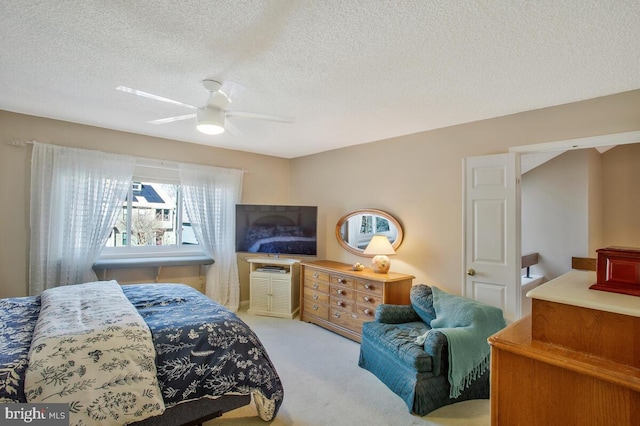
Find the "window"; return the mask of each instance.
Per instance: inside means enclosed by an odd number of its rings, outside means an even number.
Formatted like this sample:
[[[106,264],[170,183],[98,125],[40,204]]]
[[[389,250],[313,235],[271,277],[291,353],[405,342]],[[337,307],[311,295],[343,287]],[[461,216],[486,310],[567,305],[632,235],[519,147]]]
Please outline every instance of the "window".
[[[185,250],[180,246],[198,246],[197,242],[183,204],[179,184],[167,183],[148,180],[131,182],[127,199],[123,201],[116,223],[107,241],[104,253],[109,254],[122,253],[133,250],[138,252],[150,254],[158,251],[176,251]]]
[[[381,234],[389,237],[393,237],[391,230],[389,221],[381,216],[373,215],[362,215],[360,228],[358,233],[355,237],[357,240],[357,247],[362,249],[366,248],[374,235],[375,234]]]
[[[389,222],[387,219],[380,217],[376,216],[375,221],[376,219],[376,233],[386,233],[390,231],[390,227]]]
[[[165,209],[156,209],[156,220],[165,222],[172,221],[171,216],[173,212],[173,210]]]
[[[368,215],[363,215],[362,217],[360,230],[359,234],[369,234],[373,233],[373,217]]]

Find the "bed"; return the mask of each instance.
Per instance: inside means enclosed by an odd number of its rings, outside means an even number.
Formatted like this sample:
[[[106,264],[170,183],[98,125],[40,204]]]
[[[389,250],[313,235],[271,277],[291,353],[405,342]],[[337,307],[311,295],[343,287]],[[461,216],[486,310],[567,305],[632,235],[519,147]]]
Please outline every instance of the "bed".
[[[265,349],[253,331],[233,313],[192,288],[182,284],[141,284],[120,286],[113,280],[48,289],[39,296],[0,299],[0,402],[67,402],[70,407],[70,424],[88,424],[184,425],[197,424],[254,401],[261,420],[270,421],[276,416],[284,396],[281,381]],[[99,388],[104,392],[97,398],[93,392]],[[145,329],[151,349],[145,346]]]

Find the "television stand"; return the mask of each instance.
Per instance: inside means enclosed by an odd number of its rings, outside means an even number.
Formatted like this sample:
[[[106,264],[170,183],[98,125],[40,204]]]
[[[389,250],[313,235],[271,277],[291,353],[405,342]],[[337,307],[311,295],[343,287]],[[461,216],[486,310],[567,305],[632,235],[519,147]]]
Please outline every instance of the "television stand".
[[[247,258],[250,265],[250,306],[248,310],[248,314],[263,315],[292,319],[299,313],[299,261],[295,259],[283,258],[256,258]]]

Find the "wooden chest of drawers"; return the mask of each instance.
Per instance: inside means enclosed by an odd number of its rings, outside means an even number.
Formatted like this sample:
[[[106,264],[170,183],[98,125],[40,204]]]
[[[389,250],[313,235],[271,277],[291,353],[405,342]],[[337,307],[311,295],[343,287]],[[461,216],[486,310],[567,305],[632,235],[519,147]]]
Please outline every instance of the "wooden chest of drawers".
[[[410,304],[409,294],[414,276],[391,272],[387,274],[374,273],[370,268],[362,271],[353,271],[351,265],[325,260],[326,261],[305,262],[301,263],[301,309],[300,320],[313,323],[356,341],[361,342],[361,331],[363,322],[373,320],[376,306],[382,303],[393,304]]]

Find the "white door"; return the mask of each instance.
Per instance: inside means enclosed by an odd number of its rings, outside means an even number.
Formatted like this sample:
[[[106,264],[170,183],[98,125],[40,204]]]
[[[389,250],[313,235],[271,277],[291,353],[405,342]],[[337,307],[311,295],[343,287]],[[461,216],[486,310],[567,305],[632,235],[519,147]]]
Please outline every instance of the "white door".
[[[507,321],[515,321],[521,317],[521,292],[520,277],[521,273],[520,224],[520,165],[518,153],[503,154],[464,158],[464,260],[465,276],[463,292],[464,296],[501,308]]]

